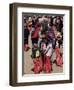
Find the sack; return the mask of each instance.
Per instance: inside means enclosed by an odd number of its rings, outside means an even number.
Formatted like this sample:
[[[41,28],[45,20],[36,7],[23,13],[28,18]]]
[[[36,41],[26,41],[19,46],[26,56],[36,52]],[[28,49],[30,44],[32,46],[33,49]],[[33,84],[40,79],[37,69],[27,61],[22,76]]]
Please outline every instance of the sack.
[[[62,66],[63,62],[63,58],[62,57],[60,54],[60,48],[56,48],[56,63],[58,66]]]
[[[40,73],[42,70],[42,61],[39,59],[40,60],[36,59],[32,62],[34,63],[34,67],[33,70],[35,74]]]
[[[44,70],[46,73],[50,73],[52,70],[52,66],[50,61],[50,57],[46,56],[45,55],[44,66]]]

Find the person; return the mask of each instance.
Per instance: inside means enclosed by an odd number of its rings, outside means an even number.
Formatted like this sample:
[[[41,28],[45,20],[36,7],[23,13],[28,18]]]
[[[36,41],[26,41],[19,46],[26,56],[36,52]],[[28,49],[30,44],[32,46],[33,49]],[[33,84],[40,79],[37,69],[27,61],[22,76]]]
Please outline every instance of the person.
[[[60,33],[61,32],[57,32],[56,41],[56,46],[55,50],[56,54],[56,65],[58,66],[62,66],[63,62],[62,52],[61,54],[60,49],[60,41],[62,37]]]
[[[24,19],[24,50],[27,51],[28,51],[29,48],[28,43],[29,32],[29,28],[28,30],[26,22]]]
[[[24,50],[27,51],[30,49],[29,44],[29,38],[31,37],[29,37],[32,30],[32,20],[30,16],[27,21],[26,19],[26,23],[25,21],[26,24],[24,28]]]
[[[52,70],[51,58],[53,47],[52,49],[52,44],[49,39],[48,36],[48,26],[45,22],[45,20],[42,24],[43,28],[42,26],[41,36],[42,40],[40,42],[41,53],[43,65],[43,69],[46,73],[50,73]]]
[[[54,30],[53,29],[51,25],[46,32],[47,34],[47,39],[50,40],[48,41],[52,43],[53,49],[55,49],[56,42]]]
[[[31,57],[34,58],[34,44],[35,44],[39,45],[38,44],[39,32],[41,28],[40,24],[38,22],[35,27],[34,32],[33,30],[31,35],[32,45],[32,53]]]
[[[56,19],[56,23],[57,31],[60,31],[58,32],[62,33],[63,23],[60,16],[57,16]]]
[[[37,22],[36,19],[36,15],[33,15],[32,18],[32,26],[34,29]]]
[[[37,45],[38,43],[38,38],[39,38],[38,34],[41,28],[40,24],[38,22],[35,27],[35,29],[32,33],[31,36],[32,44],[36,43]]]
[[[33,49],[34,55],[33,62],[34,66],[33,64],[34,68],[33,66],[32,71],[34,71],[35,74],[37,74],[41,72],[42,70],[42,61],[40,53],[40,49],[39,49],[37,44],[34,44],[34,51]]]
[[[46,32],[48,29],[48,21],[46,16],[43,16],[43,17],[39,19],[39,23],[41,24],[41,28],[40,28],[38,41],[38,46],[39,46],[42,39],[43,38],[45,37]]]
[[[50,43],[45,39],[44,38],[41,42],[41,53],[43,66],[43,70],[47,73],[51,73],[52,69],[51,59],[52,51],[52,44]]]

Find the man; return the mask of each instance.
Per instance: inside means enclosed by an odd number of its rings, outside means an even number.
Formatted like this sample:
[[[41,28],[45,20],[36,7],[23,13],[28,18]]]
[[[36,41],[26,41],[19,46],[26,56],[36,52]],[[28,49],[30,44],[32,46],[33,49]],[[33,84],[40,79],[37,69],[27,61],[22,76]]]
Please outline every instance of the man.
[[[29,50],[30,46],[29,48],[29,36],[32,29],[32,21],[30,16],[29,19],[25,22],[26,26],[24,28],[24,47],[25,51]]]

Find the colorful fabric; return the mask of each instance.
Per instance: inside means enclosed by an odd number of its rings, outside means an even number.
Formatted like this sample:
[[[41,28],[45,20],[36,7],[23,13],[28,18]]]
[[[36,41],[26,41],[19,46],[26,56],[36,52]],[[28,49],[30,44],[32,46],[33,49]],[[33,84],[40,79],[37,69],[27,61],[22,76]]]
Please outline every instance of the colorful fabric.
[[[56,63],[58,66],[62,66],[63,62],[63,59],[61,55],[60,54],[60,48],[56,48],[55,50],[56,54]]]

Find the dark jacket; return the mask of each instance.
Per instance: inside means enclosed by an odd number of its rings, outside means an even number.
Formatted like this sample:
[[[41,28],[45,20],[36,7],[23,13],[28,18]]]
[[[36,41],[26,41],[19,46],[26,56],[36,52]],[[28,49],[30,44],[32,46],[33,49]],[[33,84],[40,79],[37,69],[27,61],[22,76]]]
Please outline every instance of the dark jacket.
[[[28,44],[28,41],[29,31],[26,27],[26,29],[24,29],[24,44]]]

